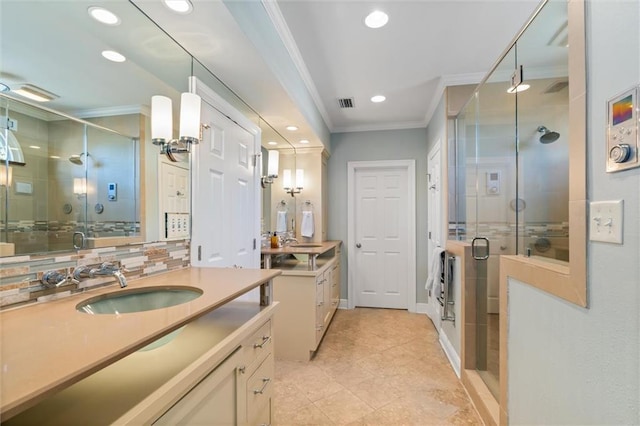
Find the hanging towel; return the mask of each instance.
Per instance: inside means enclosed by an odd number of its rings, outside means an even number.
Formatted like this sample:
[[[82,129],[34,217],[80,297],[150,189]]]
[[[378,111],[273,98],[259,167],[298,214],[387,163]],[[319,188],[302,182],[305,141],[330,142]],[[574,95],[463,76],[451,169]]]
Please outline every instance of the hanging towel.
[[[436,247],[433,252],[431,264],[429,270],[429,274],[425,285],[425,289],[431,291],[432,297],[439,297],[441,289],[441,285],[440,278],[442,274],[442,269],[441,256],[444,251],[444,249],[440,247]]]
[[[312,211],[302,211],[301,232],[302,237],[313,237],[314,233],[314,220]]]
[[[277,214],[276,232],[279,233],[283,233],[287,231],[287,212],[285,211],[278,211]]]

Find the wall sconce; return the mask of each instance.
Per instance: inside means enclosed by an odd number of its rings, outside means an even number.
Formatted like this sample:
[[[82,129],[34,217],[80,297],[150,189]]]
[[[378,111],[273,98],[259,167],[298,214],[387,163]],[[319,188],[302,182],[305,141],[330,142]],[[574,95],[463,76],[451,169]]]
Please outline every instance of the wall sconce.
[[[87,185],[86,178],[74,178],[73,181],[73,190],[74,194],[78,196],[78,198],[80,198],[85,195],[86,195],[87,191]]]
[[[304,186],[304,169],[296,169],[295,178],[295,183],[292,182],[292,174],[290,169],[284,169],[283,172],[283,187],[285,192],[289,193],[293,198],[294,194],[300,193]]]
[[[166,154],[171,161],[179,161],[172,155],[176,153],[189,153],[191,150],[191,144],[198,144],[202,137],[202,130],[209,127],[209,125],[201,124],[200,119],[201,103],[201,99],[198,95],[190,93],[182,93],[181,97],[179,139],[172,139],[173,127],[172,102],[170,98],[158,95],[152,96],[151,103],[151,131],[152,143],[161,147],[161,153]]]
[[[4,186],[7,187],[11,186],[12,182],[12,168],[4,165],[0,165],[0,186]]]
[[[279,151],[275,150],[268,150],[268,156],[267,175],[261,177],[261,185],[265,189],[267,184],[272,184],[274,179],[278,177],[279,163]]]

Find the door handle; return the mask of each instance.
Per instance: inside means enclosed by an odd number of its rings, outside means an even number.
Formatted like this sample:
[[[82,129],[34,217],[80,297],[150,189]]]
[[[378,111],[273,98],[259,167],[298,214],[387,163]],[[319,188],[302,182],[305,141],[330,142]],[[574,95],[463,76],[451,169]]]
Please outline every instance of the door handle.
[[[361,244],[360,243],[356,243],[356,248],[361,248]]]
[[[471,244],[472,252],[472,257],[476,260],[485,260],[489,258],[490,252],[490,243],[488,238],[484,237],[474,237]],[[478,248],[477,241],[485,241],[486,243],[486,253],[483,255],[478,255]]]

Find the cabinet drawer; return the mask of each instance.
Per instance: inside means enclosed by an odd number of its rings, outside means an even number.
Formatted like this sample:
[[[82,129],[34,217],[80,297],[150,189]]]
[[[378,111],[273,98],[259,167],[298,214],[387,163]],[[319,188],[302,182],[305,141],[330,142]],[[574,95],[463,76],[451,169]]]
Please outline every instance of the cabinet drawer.
[[[269,355],[258,368],[255,372],[247,381],[246,395],[247,407],[247,419],[255,418],[261,412],[265,405],[270,403],[273,392],[274,369],[275,371],[273,353]]]
[[[267,354],[271,353],[273,344],[272,333],[271,320],[269,320],[249,337],[243,343],[245,355],[245,363],[247,367],[251,366],[254,362],[260,362]]]

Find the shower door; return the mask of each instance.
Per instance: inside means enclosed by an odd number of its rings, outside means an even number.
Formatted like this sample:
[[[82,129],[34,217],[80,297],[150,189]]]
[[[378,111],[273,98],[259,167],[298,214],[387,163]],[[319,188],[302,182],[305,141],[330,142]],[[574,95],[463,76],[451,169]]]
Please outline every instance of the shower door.
[[[472,243],[472,252],[477,272],[475,307],[476,314],[475,323],[476,369],[493,395],[498,400],[499,384],[499,273],[500,256],[516,254],[518,213],[517,198],[517,132],[516,123],[517,93],[510,93],[511,77],[515,68],[515,49],[512,49],[476,93],[474,103],[469,112],[474,119],[472,125],[467,126],[466,158],[467,180],[467,216],[469,223],[468,235]]]

